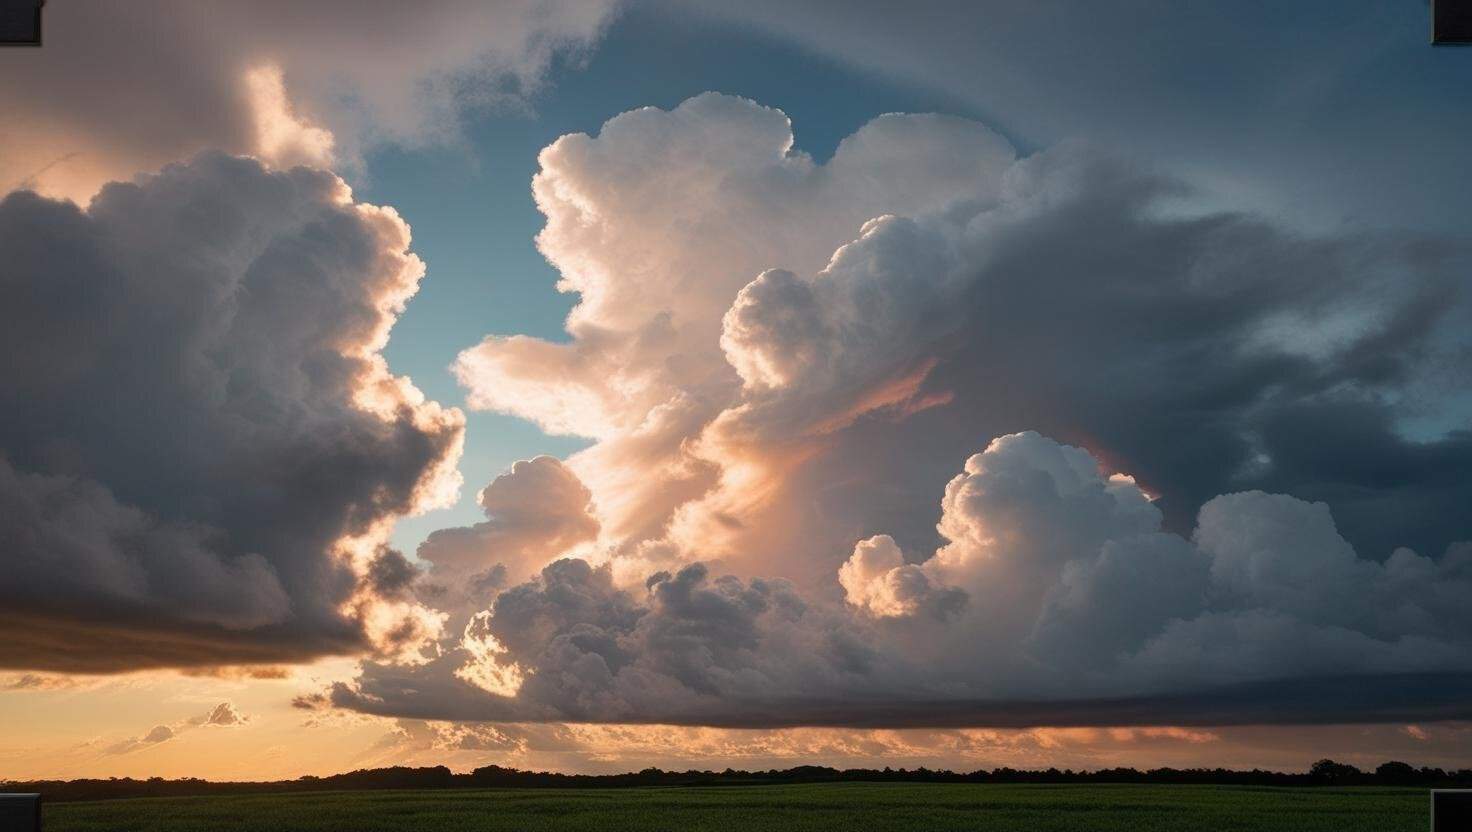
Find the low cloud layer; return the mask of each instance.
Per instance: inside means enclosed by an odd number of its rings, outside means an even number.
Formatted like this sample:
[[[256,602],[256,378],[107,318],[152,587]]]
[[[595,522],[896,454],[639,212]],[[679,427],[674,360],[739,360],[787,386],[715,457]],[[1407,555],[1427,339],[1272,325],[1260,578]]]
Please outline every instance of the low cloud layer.
[[[545,491],[543,527],[514,512],[507,528],[543,528],[544,548],[481,546],[474,563],[538,576],[505,586],[424,664],[368,663],[359,679],[331,690],[333,703],[378,714],[435,719],[767,725],[971,725],[1307,722],[1463,717],[1472,674],[1472,624],[1451,599],[1470,588],[1466,481],[1450,475],[1472,447],[1464,432],[1410,438],[1401,420],[1464,393],[1466,299],[1458,289],[1467,254],[1458,241],[1395,233],[1311,237],[1250,215],[1212,213],[1194,202],[1190,185],[1075,143],[1019,159],[1005,140],[975,122],[931,116],[884,115],[843,142],[824,165],[795,150],[785,115],[745,100],[706,94],[669,111],[638,109],[607,122],[598,136],[568,135],[545,150],[533,190],[548,220],[538,243],[580,301],[568,319],[569,342],[494,337],[463,353],[455,366],[472,403],[596,440],[561,466],[582,485]],[[485,538],[498,524],[492,523],[441,539]],[[567,516],[584,537],[559,540]]]
[[[762,770],[810,764],[817,759],[835,767],[947,768],[959,771],[1004,767],[1038,769],[1052,767],[1096,770],[1116,766],[1188,768],[1208,764],[1240,769],[1302,770],[1310,752],[1371,769],[1388,759],[1405,759],[1454,769],[1464,765],[1472,731],[1466,724],[1345,726],[1230,726],[1207,729],[1176,726],[997,729],[842,729],[838,728],[738,729],[668,726],[449,723],[401,719],[361,761],[362,765],[446,765],[461,771],[484,765],[489,755],[501,765],[522,769],[614,773],[655,766],[669,770]]]
[[[861,541],[839,572],[847,607],[830,609],[801,596],[789,581],[713,576],[699,563],[651,576],[643,588],[617,588],[611,569],[570,558],[551,563],[536,580],[503,591],[450,654],[414,669],[372,664],[355,685],[335,687],[332,702],[374,713],[500,721],[654,722],[724,726],[1114,724],[1150,718],[1201,724],[1468,717],[1462,699],[1472,681],[1472,624],[1459,601],[1472,587],[1472,548],[1460,544],[1435,561],[1401,548],[1383,563],[1361,559],[1336,531],[1327,506],[1257,491],[1226,495],[1208,502],[1190,539],[1160,531],[1161,514],[1128,477],[1104,475],[1089,453],[1029,433],[997,439],[946,486],[940,528],[948,542],[921,563],[909,564],[887,536]]]
[[[392,210],[354,202],[346,185],[333,174],[303,168],[272,172],[253,160],[210,153],[129,184],[111,183],[86,210],[21,190],[0,200],[0,246],[8,260],[0,281],[0,349],[8,356],[0,380],[0,539],[5,541],[0,597],[8,619],[0,666],[97,673],[151,667],[300,661],[323,654],[392,649],[435,631],[439,617],[379,590],[371,573],[394,517],[446,502],[455,492],[463,418],[424,399],[407,379],[392,377],[379,353],[396,316],[417,287],[424,265],[408,251],[409,229]]]

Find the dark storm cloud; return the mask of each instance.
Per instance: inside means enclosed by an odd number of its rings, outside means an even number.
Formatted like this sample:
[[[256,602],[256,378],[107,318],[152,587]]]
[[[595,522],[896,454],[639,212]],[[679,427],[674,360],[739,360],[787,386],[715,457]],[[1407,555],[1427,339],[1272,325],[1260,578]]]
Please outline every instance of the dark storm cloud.
[[[406,251],[409,229],[390,212],[354,203],[336,176],[303,168],[270,173],[256,161],[209,153],[134,183],[108,185],[87,210],[17,191],[0,202],[0,298],[0,413],[0,540],[4,540],[0,588],[7,624],[0,665],[78,671],[112,671],[153,666],[289,661],[369,647],[358,613],[343,607],[359,590],[358,570],[336,548],[345,535],[372,537],[384,522],[421,504],[459,445],[460,421],[388,375],[377,352],[401,304],[414,291],[423,266]],[[387,567],[376,570],[374,580],[394,579]]]
[[[1345,535],[1371,553],[1384,553],[1401,544],[1422,551],[1434,551],[1445,542],[1468,538],[1468,507],[1472,505],[1472,432],[1463,428],[1433,439],[1409,440],[1396,427],[1397,408],[1385,402],[1355,397],[1323,397],[1268,410],[1257,425],[1263,449],[1276,463],[1252,481],[1255,488],[1290,492],[1333,505]]]
[[[1074,199],[1001,239],[963,301],[964,319],[927,385],[956,394],[956,404],[933,418],[958,417],[982,436],[1029,428],[1101,451],[1112,468],[1133,474],[1159,497],[1171,526],[1188,529],[1198,505],[1225,491],[1255,488],[1329,501],[1353,543],[1370,557],[1383,558],[1398,544],[1433,552],[1472,534],[1472,526],[1450,506],[1472,504],[1472,481],[1449,474],[1466,468],[1466,440],[1456,433],[1424,442],[1409,441],[1395,431],[1396,403],[1419,378],[1430,352],[1444,348],[1438,337],[1465,324],[1467,251],[1443,239],[1390,233],[1307,239],[1257,218],[1232,214],[1173,220],[1154,216],[1153,201],[1167,195],[1170,184],[1127,176],[1099,181]],[[944,434],[960,436],[959,423]]]
[[[1381,560],[1399,545],[1434,554],[1472,535],[1472,485],[1463,430],[1415,441],[1398,424],[1427,407],[1455,410],[1472,368],[1456,341],[1468,323],[1468,248],[1455,240],[1411,233],[1306,236],[1260,217],[1163,208],[1191,192],[1185,184],[1080,146],[1064,145],[1022,161],[1008,177],[1016,205],[913,221],[902,218],[874,223],[814,281],[770,271],[741,292],[727,320],[723,344],[742,361],[791,376],[773,392],[758,389],[732,422],[736,432],[778,441],[795,431],[827,430],[833,419],[896,379],[931,366],[911,401],[946,402],[901,419],[865,418],[826,440],[829,450],[787,476],[792,494],[815,494],[822,511],[803,516],[803,541],[827,534],[891,534],[907,551],[935,546],[933,495],[981,438],[1031,429],[1091,449],[1112,470],[1131,473],[1157,498],[1170,529],[1188,531],[1200,506],[1217,494],[1253,488],[1328,502],[1348,539],[1365,557]],[[806,326],[788,327],[795,310],[815,310]],[[876,491],[869,471],[885,471],[890,486]],[[838,562],[802,557],[822,575]]]
[[[399,551],[385,547],[370,562],[366,580],[377,594],[387,597],[398,597],[406,592],[419,575],[419,570]]]
[[[1335,227],[1342,222],[1461,230],[1469,204],[1464,182],[1472,176],[1472,164],[1463,148],[1472,118],[1461,92],[1472,79],[1472,67],[1453,50],[1428,49],[1426,3],[1365,0],[1305,0],[1301,2],[1181,3],[1170,0],[1132,0],[1109,4],[1064,0],[934,0],[921,12],[881,0],[753,0],[737,4],[707,0],[695,3],[660,3],[675,14],[700,9],[713,17],[759,29],[844,64],[902,79],[942,94],[1034,148],[1079,136],[1123,148],[1189,173],[1229,201]]]

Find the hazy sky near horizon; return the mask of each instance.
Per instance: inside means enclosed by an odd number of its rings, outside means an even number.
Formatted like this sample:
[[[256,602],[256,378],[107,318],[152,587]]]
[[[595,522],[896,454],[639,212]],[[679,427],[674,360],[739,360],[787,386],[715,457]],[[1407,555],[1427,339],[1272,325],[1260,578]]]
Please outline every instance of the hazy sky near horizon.
[[[0,52],[0,311],[0,590],[0,778],[148,775],[267,779],[391,764],[505,765],[584,771],[798,765],[1305,767],[1317,757],[1460,766],[1472,756],[1472,380],[1470,52],[1428,46],[1425,3],[976,3],[549,1],[342,4],[157,2],[148,10],[75,0],[48,4],[45,48]]]

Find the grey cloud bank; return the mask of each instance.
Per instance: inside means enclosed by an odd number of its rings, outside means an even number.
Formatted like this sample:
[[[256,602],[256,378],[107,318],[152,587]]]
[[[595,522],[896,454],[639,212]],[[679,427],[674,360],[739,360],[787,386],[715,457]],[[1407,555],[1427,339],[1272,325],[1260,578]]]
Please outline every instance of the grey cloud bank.
[[[0,531],[5,557],[0,593],[8,621],[0,665],[102,673],[144,667],[285,661],[374,648],[370,611],[384,612],[367,576],[370,553],[394,517],[445,499],[461,440],[462,416],[423,399],[407,380],[391,376],[378,353],[403,302],[415,291],[424,267],[408,250],[408,228],[392,211],[355,203],[337,176],[304,168],[274,173],[255,161],[210,153],[129,184],[109,184],[86,209],[19,191],[0,201],[0,248],[6,252],[0,342],[7,359],[0,377]]]

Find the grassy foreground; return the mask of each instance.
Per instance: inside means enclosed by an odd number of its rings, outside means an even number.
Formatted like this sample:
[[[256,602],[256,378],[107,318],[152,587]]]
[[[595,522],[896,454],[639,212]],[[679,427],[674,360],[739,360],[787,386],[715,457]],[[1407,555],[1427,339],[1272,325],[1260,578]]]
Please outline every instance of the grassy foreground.
[[[374,791],[136,799],[47,805],[44,821],[47,832],[113,831],[178,832],[198,830],[366,832],[534,830],[632,830],[763,832],[781,830],[968,830],[1171,831],[1375,832],[1427,829],[1430,799],[1424,789],[1120,785],[1014,785],[894,783],[827,784],[676,788]]]

